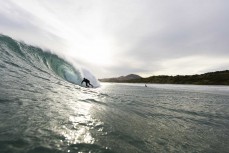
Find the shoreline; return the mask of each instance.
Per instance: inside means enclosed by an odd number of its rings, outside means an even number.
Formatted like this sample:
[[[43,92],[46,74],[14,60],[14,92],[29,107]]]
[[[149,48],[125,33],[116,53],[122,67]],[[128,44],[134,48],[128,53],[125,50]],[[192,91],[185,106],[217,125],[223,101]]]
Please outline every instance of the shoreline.
[[[170,76],[166,75],[152,76],[146,78],[136,75],[138,77],[134,78],[129,78],[130,75],[118,77],[116,78],[109,78],[99,79],[100,82],[106,82],[125,83],[141,83],[148,84],[152,83],[161,84],[182,84],[201,85],[229,85],[229,70],[225,70],[223,71],[210,72],[206,73],[197,75],[182,75]]]

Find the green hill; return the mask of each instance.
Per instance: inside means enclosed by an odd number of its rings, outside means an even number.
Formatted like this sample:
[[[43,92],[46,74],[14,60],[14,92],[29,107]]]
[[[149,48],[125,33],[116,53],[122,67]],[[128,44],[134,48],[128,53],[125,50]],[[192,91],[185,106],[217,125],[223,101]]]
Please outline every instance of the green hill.
[[[98,79],[102,82],[110,82],[129,83],[150,83],[169,84],[187,84],[206,85],[229,85],[229,70],[224,70],[226,71],[221,71],[211,72],[203,74],[197,75],[186,75],[168,76],[166,75],[152,76],[145,78],[140,77],[135,79],[136,78],[128,79],[122,79],[114,78]]]

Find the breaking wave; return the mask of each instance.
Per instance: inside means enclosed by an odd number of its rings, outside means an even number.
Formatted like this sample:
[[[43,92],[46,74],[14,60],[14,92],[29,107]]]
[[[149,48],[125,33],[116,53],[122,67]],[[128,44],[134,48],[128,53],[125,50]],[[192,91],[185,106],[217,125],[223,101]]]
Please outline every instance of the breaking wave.
[[[1,67],[5,67],[9,69],[14,69],[15,72],[15,68],[15,67],[19,68],[16,71],[25,71],[29,72],[32,71],[36,71],[37,76],[35,77],[42,77],[45,73],[50,75],[54,77],[57,76],[69,82],[77,85],[81,85],[82,78],[85,77],[89,78],[94,86],[97,87],[99,86],[99,82],[97,81],[96,77],[87,70],[73,66],[73,64],[54,54],[49,52],[46,52],[40,48],[25,44],[25,43],[17,41],[7,36],[1,35],[0,36],[0,47],[2,54],[0,58],[2,58],[0,61],[4,63],[1,63]]]

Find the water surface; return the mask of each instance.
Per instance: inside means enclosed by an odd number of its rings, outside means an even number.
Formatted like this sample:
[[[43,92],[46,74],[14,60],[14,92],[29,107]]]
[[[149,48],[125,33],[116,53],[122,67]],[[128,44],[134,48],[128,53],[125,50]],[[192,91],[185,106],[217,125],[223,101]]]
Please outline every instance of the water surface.
[[[147,88],[142,84],[121,84],[101,83],[101,87],[95,88],[86,88],[79,86],[83,75],[80,71],[70,64],[55,55],[45,52],[38,48],[32,47],[16,41],[4,36],[0,36],[0,72],[1,76],[0,83],[0,153],[48,153],[52,152],[61,153],[67,152],[100,153],[133,153],[174,152],[179,153],[208,152],[227,153],[229,150],[229,86],[224,86],[169,85],[149,84]]]

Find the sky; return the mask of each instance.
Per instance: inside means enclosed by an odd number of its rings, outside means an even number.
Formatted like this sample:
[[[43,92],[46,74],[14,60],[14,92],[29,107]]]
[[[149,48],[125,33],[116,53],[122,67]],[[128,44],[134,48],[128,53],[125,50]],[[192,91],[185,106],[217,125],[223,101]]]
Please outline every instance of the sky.
[[[198,74],[229,69],[229,0],[19,0],[0,0],[0,33],[21,41],[43,48],[72,61],[81,67],[88,69],[98,78],[114,77],[131,74],[137,74],[146,77],[154,75],[185,75]]]

